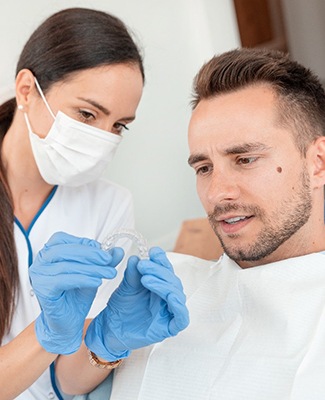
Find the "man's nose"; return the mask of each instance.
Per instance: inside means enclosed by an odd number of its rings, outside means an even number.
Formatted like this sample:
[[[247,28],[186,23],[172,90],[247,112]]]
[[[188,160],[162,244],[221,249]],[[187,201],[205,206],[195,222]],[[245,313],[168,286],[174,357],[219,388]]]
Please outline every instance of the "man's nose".
[[[226,202],[238,200],[240,194],[240,190],[238,180],[234,175],[219,171],[213,171],[206,193],[208,202],[213,205],[220,204]]]

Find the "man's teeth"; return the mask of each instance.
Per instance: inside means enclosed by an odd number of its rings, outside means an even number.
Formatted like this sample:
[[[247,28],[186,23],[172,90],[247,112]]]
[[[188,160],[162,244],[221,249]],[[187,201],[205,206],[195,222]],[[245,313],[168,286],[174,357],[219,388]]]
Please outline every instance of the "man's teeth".
[[[224,221],[229,224],[233,224],[241,220],[243,220],[247,218],[244,216],[241,217],[237,217],[226,219]]]

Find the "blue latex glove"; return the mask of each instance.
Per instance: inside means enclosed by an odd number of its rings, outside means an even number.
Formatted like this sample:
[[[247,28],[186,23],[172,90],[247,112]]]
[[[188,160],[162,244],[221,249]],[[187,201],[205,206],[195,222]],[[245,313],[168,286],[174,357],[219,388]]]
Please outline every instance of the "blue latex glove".
[[[86,346],[98,356],[106,360],[111,361],[127,357],[132,350],[146,346],[176,335],[189,325],[189,315],[185,303],[186,299],[181,282],[174,272],[170,263],[162,249],[155,247],[150,250],[149,254],[150,260],[139,260],[135,255],[129,258],[124,278],[109,300],[106,307],[91,323],[88,328],[85,339]]]
[[[29,268],[29,272],[32,285],[42,310],[40,315],[35,322],[36,335],[39,342],[48,352],[59,354],[70,354],[78,350],[82,341],[84,322],[103,278],[108,279],[114,278],[117,273],[115,269],[116,265],[122,260],[124,253],[121,248],[116,248],[109,253],[102,250],[98,241],[72,236],[65,233],[59,232],[53,235],[44,247],[38,254],[34,262]]]

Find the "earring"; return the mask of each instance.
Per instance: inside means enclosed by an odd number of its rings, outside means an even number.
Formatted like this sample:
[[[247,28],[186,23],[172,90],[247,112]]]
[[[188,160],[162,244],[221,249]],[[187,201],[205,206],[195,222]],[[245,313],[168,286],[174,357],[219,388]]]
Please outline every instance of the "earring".
[[[18,110],[23,110],[24,106],[20,104],[19,106],[18,104],[18,108],[17,106]]]

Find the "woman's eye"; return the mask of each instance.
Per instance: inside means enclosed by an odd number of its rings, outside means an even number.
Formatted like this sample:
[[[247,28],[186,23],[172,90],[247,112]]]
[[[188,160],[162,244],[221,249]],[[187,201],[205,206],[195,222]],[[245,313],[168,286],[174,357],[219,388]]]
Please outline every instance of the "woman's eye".
[[[115,123],[113,127],[114,129],[113,133],[122,134],[124,130],[129,130],[129,129],[125,124],[119,123]]]
[[[94,114],[91,113],[91,112],[84,110],[79,110],[79,113],[81,121],[86,123],[89,122],[93,121],[95,118]]]

